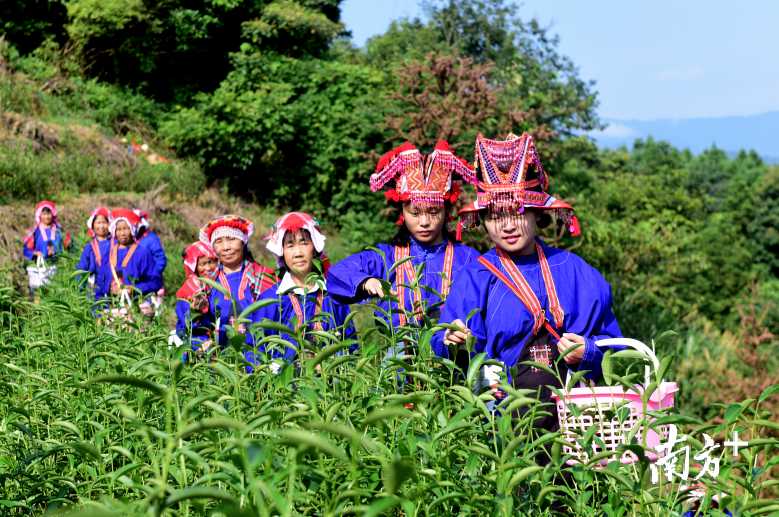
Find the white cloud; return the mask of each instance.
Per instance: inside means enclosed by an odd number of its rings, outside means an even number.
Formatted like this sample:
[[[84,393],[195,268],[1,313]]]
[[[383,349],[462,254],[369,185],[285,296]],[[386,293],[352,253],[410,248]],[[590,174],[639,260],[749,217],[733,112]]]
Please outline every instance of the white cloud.
[[[633,129],[632,129],[626,125],[619,123],[611,122],[605,130],[592,132],[591,135],[595,138],[601,137],[622,138],[628,137],[636,134]]]
[[[659,81],[678,80],[683,81],[700,78],[704,76],[704,70],[699,67],[693,67],[685,70],[669,69],[662,72],[656,75],[655,79]]]

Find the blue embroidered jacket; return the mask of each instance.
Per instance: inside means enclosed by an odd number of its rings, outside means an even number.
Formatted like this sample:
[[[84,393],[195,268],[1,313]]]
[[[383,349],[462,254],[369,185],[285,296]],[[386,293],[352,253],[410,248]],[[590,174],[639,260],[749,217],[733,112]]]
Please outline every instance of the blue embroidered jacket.
[[[507,370],[516,364],[525,343],[533,333],[534,317],[518,297],[484,265],[477,261],[465,266],[455,280],[439,321],[448,324],[458,319],[465,323],[476,338],[475,353],[486,352],[488,359],[497,359],[506,365]],[[610,286],[600,273],[575,254],[547,246],[538,238],[543,247],[565,317],[562,328],[556,329],[561,336],[565,331],[585,337],[585,354],[577,369],[591,371],[584,376],[589,379],[600,375],[603,351],[594,344],[597,340],[623,336],[612,312],[612,298]],[[538,256],[534,254],[512,259],[537,297],[546,314],[551,314]],[[443,343],[444,331],[436,334],[431,341],[434,353],[442,357],[449,357],[448,347]],[[508,277],[494,249],[493,249],[482,255]],[[482,310],[466,322],[468,314],[476,307]]]
[[[368,278],[386,279],[397,289],[396,278],[397,269],[388,275],[389,270],[395,262],[395,247],[387,244],[379,244],[375,247],[384,253],[384,258],[372,250],[355,254],[331,266],[327,278],[328,291],[339,303],[366,303],[371,299],[358,292],[359,285]],[[412,238],[409,251],[415,271],[420,264],[425,264],[419,284],[441,292],[443,278],[439,273],[443,273],[447,241],[431,247],[423,246]],[[464,244],[454,243],[454,252],[452,270],[452,281],[456,279],[465,266],[478,258],[480,253]],[[433,293],[420,288],[421,298],[429,306],[438,302],[440,311],[440,298]],[[413,292],[407,287],[404,291],[404,306],[407,311],[412,310]],[[380,300],[379,307],[386,311],[397,308],[397,304]],[[392,314],[392,323],[394,327],[400,326],[399,314]],[[377,310],[376,318],[387,319]],[[405,283],[410,284],[409,279],[405,279]]]

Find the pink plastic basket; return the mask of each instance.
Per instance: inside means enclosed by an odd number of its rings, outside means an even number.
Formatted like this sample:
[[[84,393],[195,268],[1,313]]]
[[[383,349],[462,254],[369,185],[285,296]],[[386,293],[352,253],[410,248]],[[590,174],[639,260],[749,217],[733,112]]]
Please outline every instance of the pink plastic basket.
[[[602,460],[596,468],[602,468],[617,458],[616,450],[620,445],[628,443],[627,438],[635,424],[643,418],[643,403],[640,397],[644,387],[649,385],[650,369],[647,365],[645,372],[645,384],[639,387],[639,393],[625,390],[622,386],[600,387],[575,387],[568,392],[560,390],[565,397],[565,402],[555,394],[551,395],[556,401],[560,428],[566,440],[575,446],[563,446],[563,454],[574,456],[566,462],[569,466],[578,463],[587,463],[589,455],[579,443],[577,439],[593,425],[599,426],[596,434],[605,446],[605,451],[597,441],[592,441],[592,456],[608,450],[615,451],[614,456]],[[657,410],[662,407],[668,407],[674,405],[674,394],[678,389],[676,383],[661,382],[658,389],[651,395],[647,405],[647,410]],[[652,350],[639,341],[625,338],[605,339],[596,343],[599,347],[622,345],[634,348],[652,358],[656,371],[660,364]],[[661,436],[654,430],[649,430],[646,434],[646,445],[651,448],[661,444]],[[621,423],[618,414],[610,418],[605,413],[615,408],[629,408],[628,414]],[[626,452],[618,459],[623,463],[633,463],[639,460],[633,452]],[[642,443],[644,428],[640,427],[635,436],[639,443]],[[653,462],[657,460],[657,455],[647,451],[646,456]],[[570,406],[576,406],[580,416],[576,416]],[[571,377],[569,372],[566,386]]]

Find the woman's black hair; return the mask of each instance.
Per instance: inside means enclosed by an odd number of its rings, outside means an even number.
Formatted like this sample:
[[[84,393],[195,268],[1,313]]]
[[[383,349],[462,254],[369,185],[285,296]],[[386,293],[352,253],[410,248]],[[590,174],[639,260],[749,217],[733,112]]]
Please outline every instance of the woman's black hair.
[[[405,222],[403,222],[399,227],[396,233],[391,240],[390,244],[393,246],[405,246],[410,244],[411,240],[411,234]],[[449,240],[455,243],[455,237],[448,231],[446,221],[445,221],[442,229],[442,233],[444,240]],[[402,210],[404,203],[400,202],[390,201],[389,203],[396,209],[398,216],[402,215]],[[444,217],[447,218],[452,206],[448,200],[444,202]]]
[[[247,243],[245,245],[243,250],[244,254],[244,260],[248,261],[251,263],[256,262],[251,251],[250,250]]]

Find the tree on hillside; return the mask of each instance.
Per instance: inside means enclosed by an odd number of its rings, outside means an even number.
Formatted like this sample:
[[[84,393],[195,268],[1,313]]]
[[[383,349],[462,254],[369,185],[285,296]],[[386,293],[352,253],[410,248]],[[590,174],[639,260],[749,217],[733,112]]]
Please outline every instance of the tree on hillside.
[[[88,76],[141,89],[158,100],[186,104],[196,92],[215,90],[232,68],[229,55],[239,51],[244,39],[243,27],[246,22],[254,27],[251,41],[266,50],[293,56],[322,56],[335,36],[344,30],[339,23],[339,0],[51,0],[46,8],[37,8],[36,13],[30,13],[31,6],[39,4],[12,0],[9,6],[0,7],[0,22],[8,28],[10,42],[27,45],[31,32],[59,36],[60,43],[64,43],[63,34],[69,38],[69,46],[76,49],[84,73]]]
[[[366,46],[365,61],[386,70],[401,69],[415,60],[421,62],[430,51],[469,58],[478,63],[494,63],[494,70],[489,74],[493,87],[502,89],[498,99],[498,125],[494,126],[495,136],[512,131],[534,130],[544,140],[570,136],[576,131],[593,129],[601,126],[595,111],[597,104],[593,81],[586,82],[579,77],[577,68],[570,59],[557,53],[558,37],[549,36],[547,28],[541,27],[536,18],[524,23],[519,17],[519,7],[503,0],[445,0],[436,2],[425,0],[423,5],[428,21],[402,19],[392,23],[386,34],[370,39]]]
[[[397,114],[387,113],[384,126],[394,132],[386,141],[399,140],[408,140],[422,149],[432,149],[439,140],[446,140],[454,149],[473,143],[478,131],[486,121],[495,115],[499,91],[488,83],[488,74],[494,67],[493,62],[475,63],[472,58],[454,57],[441,54],[437,56],[431,52],[423,62],[414,61],[396,70],[397,90],[387,97],[398,106]]]
[[[20,53],[30,53],[48,38],[54,38],[63,44],[67,37],[64,26],[67,22],[67,15],[65,6],[58,1],[42,0],[3,0],[0,4],[0,36],[4,34],[6,41],[12,42]]]

